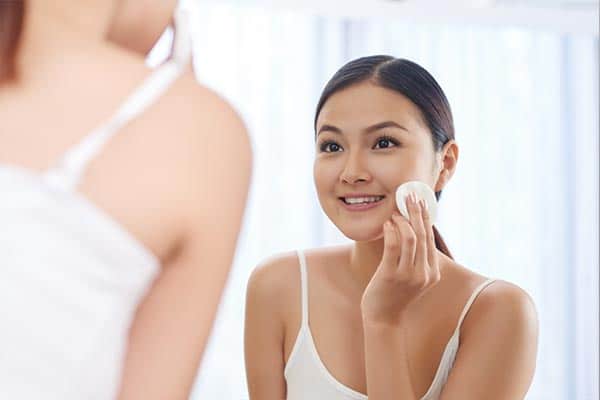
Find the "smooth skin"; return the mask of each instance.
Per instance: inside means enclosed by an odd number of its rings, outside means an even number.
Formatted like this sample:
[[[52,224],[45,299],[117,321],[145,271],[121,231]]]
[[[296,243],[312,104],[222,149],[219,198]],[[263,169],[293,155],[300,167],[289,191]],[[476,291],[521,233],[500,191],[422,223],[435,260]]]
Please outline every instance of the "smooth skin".
[[[252,161],[248,135],[242,121],[229,105],[214,93],[197,83],[191,73],[186,73],[149,109],[115,136],[91,163],[78,190],[126,229],[159,259],[162,267],[158,277],[137,310],[130,333],[119,399],[188,399],[232,261],[247,196]],[[94,128],[111,116],[126,98],[152,71],[144,65],[145,56],[172,19],[175,1],[123,0],[27,0],[27,18],[19,55],[19,80],[0,87],[0,166],[17,166],[33,172],[47,169]]]
[[[394,199],[395,189],[403,182],[416,179],[427,183],[436,191],[442,190],[454,173],[458,158],[458,145],[452,140],[438,152],[434,151],[431,135],[417,107],[404,96],[366,81],[336,92],[325,104],[318,118],[314,179],[322,209],[343,234],[354,241],[351,245],[310,250],[306,252],[309,284],[309,324],[321,361],[336,380],[374,400],[419,400],[431,385],[443,351],[455,328],[463,308],[474,289],[487,279],[457,263],[436,249],[430,220],[423,206],[409,200],[410,221],[399,214]],[[486,287],[476,299],[462,324],[460,345],[455,362],[441,396],[441,400],[511,400],[523,398],[532,380],[537,352],[538,323],[535,307],[527,293],[514,284],[500,280]],[[299,265],[295,252],[271,257],[254,270],[248,282],[246,311],[245,350],[248,386],[251,400],[279,400],[286,398],[286,385],[283,372],[299,330],[301,318]],[[339,199],[352,193],[386,196],[378,206],[367,211],[348,211]]]

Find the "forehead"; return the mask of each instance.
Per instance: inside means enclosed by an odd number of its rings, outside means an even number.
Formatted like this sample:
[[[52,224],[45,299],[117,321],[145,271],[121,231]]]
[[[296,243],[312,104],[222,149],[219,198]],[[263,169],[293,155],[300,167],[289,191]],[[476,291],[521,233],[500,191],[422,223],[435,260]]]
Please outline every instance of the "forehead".
[[[374,84],[370,82],[362,82],[348,87],[333,94],[322,107],[317,122],[317,129],[324,124],[329,124],[343,129],[359,129],[383,121],[395,121],[410,130],[419,130],[427,127],[417,106],[401,93]]]

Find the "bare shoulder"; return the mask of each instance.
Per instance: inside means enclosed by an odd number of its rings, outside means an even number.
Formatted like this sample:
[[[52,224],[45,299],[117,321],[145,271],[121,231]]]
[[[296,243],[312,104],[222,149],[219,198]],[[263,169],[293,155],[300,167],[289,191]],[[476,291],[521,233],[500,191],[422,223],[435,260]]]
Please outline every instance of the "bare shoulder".
[[[205,196],[207,187],[211,182],[206,180],[212,176],[214,181],[232,179],[230,187],[234,189],[231,198],[244,199],[245,195],[236,197],[238,185],[241,193],[245,193],[252,162],[250,140],[244,123],[238,112],[220,95],[199,82],[191,70],[181,74],[168,87],[130,126],[134,145],[144,144],[144,153],[137,156],[141,159],[131,160],[149,166],[157,184],[179,199],[188,199],[195,205],[199,196],[205,198],[218,196]],[[103,65],[110,65],[111,86],[119,88],[118,98],[124,98],[157,72],[148,68],[142,59],[123,50],[116,50],[112,48],[102,54]],[[180,202],[180,208],[186,209],[186,202]]]
[[[501,280],[496,280],[481,291],[467,314],[461,329],[459,349],[453,366],[440,398],[442,400],[467,399],[479,399],[484,398],[492,400],[509,399],[523,399],[532,381],[536,364],[538,341],[538,324],[535,306],[530,296],[520,286]]]
[[[461,335],[466,341],[473,334],[481,333],[482,329],[492,332],[503,332],[516,334],[520,332],[525,333],[537,332],[537,311],[533,300],[527,292],[517,285],[503,280],[496,280],[481,291],[473,303],[464,321],[461,331]]]
[[[275,302],[271,305],[289,310],[297,308],[299,303],[300,287],[301,283],[298,253],[294,251],[290,251],[274,255],[263,260],[252,272],[248,282],[248,290],[249,296],[257,296],[264,297],[264,301],[271,300]],[[345,249],[340,247],[329,247],[325,248],[317,248],[303,251],[307,261],[311,268],[325,263],[335,257],[339,257],[345,255]]]
[[[475,307],[479,310],[500,312],[505,311],[510,311],[522,314],[535,313],[535,306],[533,300],[527,292],[519,286],[513,283],[502,280],[496,280],[484,288],[478,296]]]
[[[173,141],[173,136],[185,136],[190,130],[196,136],[208,136],[210,127],[215,127],[232,130],[239,134],[245,134],[245,128],[241,118],[231,105],[220,95],[197,80],[191,68],[179,75],[143,116],[155,123],[156,128],[162,128],[163,124],[156,124],[161,117],[176,126],[167,136]],[[152,69],[147,66],[144,59],[129,51],[110,45],[99,54],[99,64],[106,65],[110,59],[112,86],[124,86],[129,92],[132,79],[137,86],[161,68]],[[93,73],[98,74],[99,70]]]
[[[168,182],[178,200],[178,211],[182,220],[188,220],[194,225],[197,217],[203,220],[204,226],[210,225],[216,228],[231,220],[236,221],[241,218],[247,197],[252,167],[252,151],[248,132],[238,112],[223,98],[212,90],[198,83],[192,73],[187,73],[177,80],[165,97],[162,107],[157,104],[158,124],[162,127],[159,139],[155,143],[161,148],[156,151],[164,158],[158,161],[169,169]]]
[[[296,252],[285,252],[268,257],[256,266],[252,272],[248,281],[248,296],[260,297],[267,301],[274,301],[281,304],[281,301],[290,296],[290,292],[296,289],[300,286],[300,276],[298,256]]]
[[[181,111],[182,115],[187,117],[191,121],[205,127],[214,126],[220,124],[227,124],[240,130],[245,131],[245,127],[242,120],[236,110],[219,94],[198,81],[192,72],[185,72],[177,81],[173,86],[170,98]]]
[[[299,257],[296,251],[290,251],[268,257],[255,267],[249,278],[247,288],[247,307],[259,307],[265,312],[277,315],[277,320],[283,324],[292,326],[299,324],[301,308],[301,282]],[[307,263],[310,267],[311,273],[319,269],[324,270],[323,265],[330,264],[333,258],[343,256],[345,249],[333,247],[309,249],[303,251]],[[317,273],[322,279],[323,273],[322,271]]]
[[[181,139],[193,142],[210,143],[226,143],[235,147],[249,148],[249,140],[246,127],[239,114],[228,101],[211,89],[198,82],[191,71],[182,75],[175,83],[165,98],[164,111],[174,114],[171,120],[180,129],[172,132],[181,135]],[[202,150],[214,153],[216,149],[203,146],[198,147]]]

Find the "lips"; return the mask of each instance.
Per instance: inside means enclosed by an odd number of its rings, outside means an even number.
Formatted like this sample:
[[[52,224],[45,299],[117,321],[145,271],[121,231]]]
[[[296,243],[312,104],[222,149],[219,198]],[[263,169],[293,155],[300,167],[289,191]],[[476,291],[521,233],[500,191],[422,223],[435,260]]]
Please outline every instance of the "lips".
[[[354,205],[359,204],[374,203],[379,201],[383,199],[385,197],[380,195],[368,196],[364,195],[360,195],[358,196],[348,196],[339,198],[345,203]]]
[[[380,205],[385,196],[381,195],[363,194],[353,194],[345,196],[338,198],[344,207],[344,208],[350,211],[362,211],[371,209],[376,207]]]

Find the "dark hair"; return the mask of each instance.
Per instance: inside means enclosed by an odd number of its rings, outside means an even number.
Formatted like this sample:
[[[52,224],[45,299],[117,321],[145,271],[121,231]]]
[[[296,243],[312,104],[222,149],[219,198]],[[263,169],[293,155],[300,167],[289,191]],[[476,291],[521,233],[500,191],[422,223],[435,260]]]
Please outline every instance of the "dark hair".
[[[16,56],[24,23],[24,17],[25,9],[24,0],[0,0],[0,84],[17,78],[16,61]]]
[[[454,139],[454,127],[452,115],[449,103],[442,89],[432,76],[423,68],[414,62],[385,55],[377,55],[375,56],[363,57],[349,62],[336,72],[325,87],[317,105],[314,122],[315,132],[317,119],[324,104],[335,93],[352,85],[368,81],[376,85],[399,92],[417,106],[430,130],[435,151],[440,151],[447,142]],[[437,229],[433,227],[435,238],[436,247],[448,257],[453,258]],[[435,193],[438,202],[441,195],[441,191]]]

